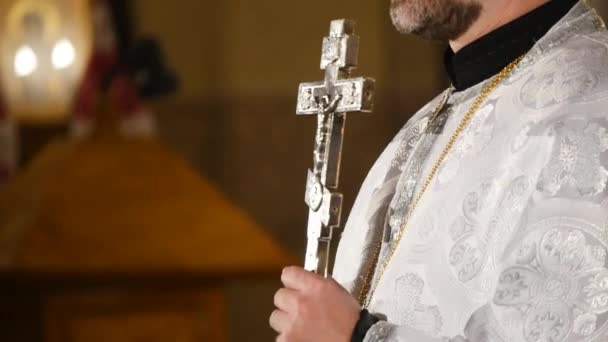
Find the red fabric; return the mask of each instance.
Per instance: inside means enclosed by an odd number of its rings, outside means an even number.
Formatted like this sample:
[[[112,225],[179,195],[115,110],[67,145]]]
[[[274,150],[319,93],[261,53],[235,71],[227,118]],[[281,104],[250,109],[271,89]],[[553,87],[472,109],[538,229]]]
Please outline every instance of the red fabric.
[[[117,59],[115,54],[110,54],[94,53],[91,58],[88,65],[83,79],[78,92],[74,107],[74,111],[77,119],[79,118],[84,119],[94,117],[95,104],[98,92],[100,89],[104,75],[108,73],[116,62]]]
[[[0,187],[6,183],[11,177],[13,173],[12,167],[9,160],[0,160]],[[8,109],[5,102],[4,103],[4,99],[0,94],[0,124],[5,125],[9,125],[12,123],[6,123],[9,119]],[[9,143],[8,146],[0,146],[0,148],[4,149],[13,148],[13,145]],[[3,153],[7,153],[9,151],[3,151]],[[7,139],[7,137],[2,137],[3,139]],[[9,137],[11,137],[10,133],[9,131]]]
[[[6,102],[5,103],[4,98],[0,93],[0,121],[3,121],[8,119],[8,110]]]
[[[93,119],[96,114],[95,107],[98,95],[105,77],[110,73],[117,62],[117,58],[115,54],[100,53],[98,52],[93,54],[86,70],[85,75],[78,91],[74,107],[75,118],[86,120]],[[109,88],[110,100],[114,108],[119,111],[123,115],[131,115],[139,111],[141,107],[141,101],[137,92],[137,89],[126,73],[119,73],[114,75]]]
[[[131,116],[137,114],[141,109],[141,103],[137,89],[129,76],[124,74],[117,74],[113,80],[110,89],[110,99],[114,108],[118,109],[122,115]]]
[[[12,175],[12,171],[11,173],[8,169],[2,165],[0,165],[0,188],[6,184],[8,182]]]

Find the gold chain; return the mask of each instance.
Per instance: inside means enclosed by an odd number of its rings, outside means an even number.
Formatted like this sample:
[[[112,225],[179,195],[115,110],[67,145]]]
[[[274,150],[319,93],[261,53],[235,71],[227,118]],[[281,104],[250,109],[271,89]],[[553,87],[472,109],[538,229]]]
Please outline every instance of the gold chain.
[[[378,261],[382,246],[382,239],[378,244],[374,252],[373,258],[364,279],[358,299],[360,304],[366,309],[369,305],[378,285],[382,279],[387,268],[394,256],[407,229],[407,225],[412,217],[421,200],[434,179],[443,163],[454,147],[459,138],[471,122],[475,114],[489,96],[507,76],[511,74],[524,57],[522,55],[506,67],[489,82],[482,90],[480,94],[475,100],[457,127],[453,135],[451,136],[436,162],[434,164],[429,175],[426,179],[408,211],[388,257],[381,263],[376,283],[372,285],[373,278]],[[446,102],[442,100],[436,111],[440,111]]]

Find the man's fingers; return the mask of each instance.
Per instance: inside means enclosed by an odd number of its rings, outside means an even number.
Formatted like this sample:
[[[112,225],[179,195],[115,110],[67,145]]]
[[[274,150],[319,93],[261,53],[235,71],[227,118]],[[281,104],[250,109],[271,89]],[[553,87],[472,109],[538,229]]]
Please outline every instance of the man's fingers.
[[[296,290],[304,290],[310,288],[314,282],[319,281],[323,279],[318,275],[308,271],[300,267],[291,266],[284,269],[282,273],[281,280],[285,287]]]
[[[275,331],[280,334],[288,327],[289,323],[289,316],[286,312],[279,310],[274,310],[269,319],[269,323],[271,328]]]
[[[277,308],[285,312],[293,312],[297,306],[298,296],[298,292],[292,289],[282,288],[275,294],[274,299],[274,303]]]

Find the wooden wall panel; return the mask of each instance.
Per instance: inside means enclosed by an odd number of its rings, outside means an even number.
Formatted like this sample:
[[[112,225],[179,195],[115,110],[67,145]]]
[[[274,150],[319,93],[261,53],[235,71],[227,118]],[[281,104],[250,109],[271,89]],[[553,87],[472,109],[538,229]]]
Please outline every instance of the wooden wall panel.
[[[185,292],[181,291],[157,291],[118,290],[106,292],[91,292],[80,294],[56,295],[49,299],[46,310],[47,342],[137,342],[141,341],[152,342],[194,342],[225,341],[225,312],[222,292],[218,290]]]

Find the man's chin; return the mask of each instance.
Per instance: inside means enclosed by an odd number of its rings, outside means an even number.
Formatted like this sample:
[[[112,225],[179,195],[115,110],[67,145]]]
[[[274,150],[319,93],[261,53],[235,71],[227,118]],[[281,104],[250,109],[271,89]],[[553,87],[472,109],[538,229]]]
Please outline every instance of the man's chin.
[[[399,33],[404,34],[413,35],[417,36],[426,40],[437,41],[447,41],[451,38],[444,35],[442,35],[440,31],[436,30],[432,30],[422,25],[415,25],[414,23],[401,19],[397,19],[393,18],[393,24],[395,28]]]
[[[402,5],[398,5],[396,6],[392,6],[390,14],[393,24],[397,31],[404,34],[412,34],[418,31],[417,25],[414,24],[407,14],[407,9]]]
[[[391,7],[390,14],[393,25],[398,32],[404,34],[412,34],[428,40],[441,40],[445,37],[438,37],[433,34],[433,30],[424,23],[429,18],[417,18],[412,12],[412,7],[402,2],[400,3],[394,3]]]
[[[390,14],[393,24],[397,31],[404,34],[413,34],[428,40],[443,41],[454,39],[466,32],[480,16],[482,7],[479,1],[463,2],[459,0],[444,0],[440,2],[430,2],[430,0],[393,0],[391,3]]]

